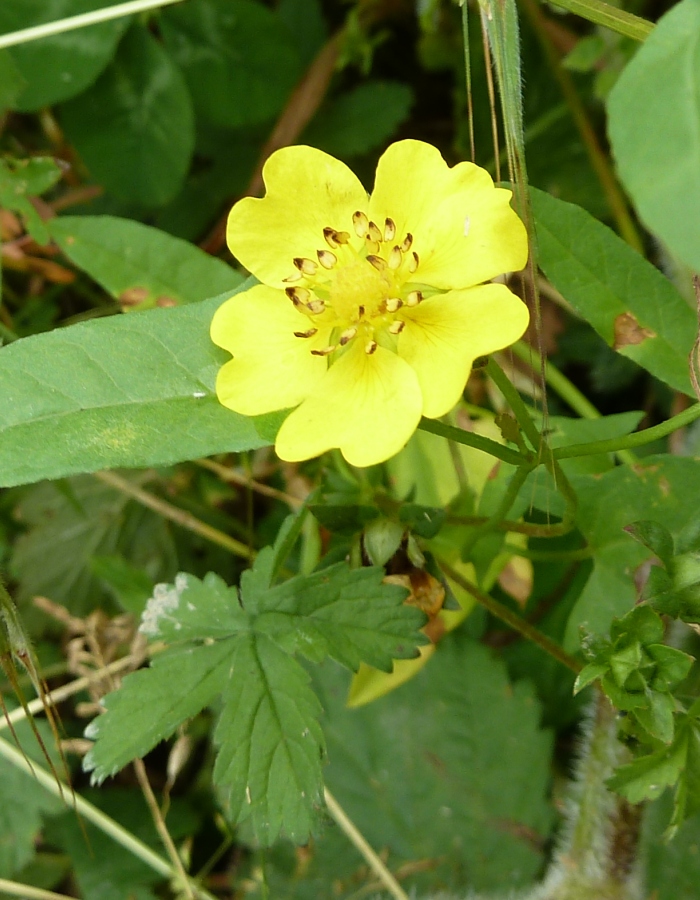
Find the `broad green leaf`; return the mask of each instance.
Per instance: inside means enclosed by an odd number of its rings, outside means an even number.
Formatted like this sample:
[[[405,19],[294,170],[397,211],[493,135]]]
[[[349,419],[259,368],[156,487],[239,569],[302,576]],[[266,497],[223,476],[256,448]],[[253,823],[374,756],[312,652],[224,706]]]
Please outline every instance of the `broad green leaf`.
[[[194,245],[136,221],[109,216],[57,217],[49,223],[51,234],[68,258],[97,281],[129,310],[190,303],[231,291],[242,283],[243,277],[222,261],[207,254]]]
[[[60,178],[61,172],[53,159],[46,157],[34,157],[20,160],[0,160],[0,207],[19,212],[25,220],[27,229],[37,242],[41,244],[48,243],[50,236],[46,225],[42,220],[29,198],[43,193],[55,184]]]
[[[675,389],[694,396],[690,383],[688,360],[697,332],[697,320],[692,310],[667,278],[608,228],[580,208],[534,189],[531,193],[539,246],[539,263],[547,277],[579,314],[588,321],[608,344]]]
[[[630,524],[625,530],[635,539],[654,552],[666,567],[670,567],[674,554],[674,544],[673,537],[667,529],[659,523],[652,520],[642,520]]]
[[[253,0],[191,0],[186,4],[165,9],[159,21],[167,49],[186,77],[198,113],[215,124],[232,128],[268,121],[279,112],[301,73],[300,60],[291,35],[284,24],[268,8]]]
[[[129,24],[130,16],[48,37],[18,45],[8,51],[26,85],[14,102],[14,108],[24,112],[31,112],[66,100],[78,94],[94,82],[113,56],[119,41]],[[33,26],[52,22],[105,7],[103,0],[4,0],[0,5],[0,35]]]
[[[107,599],[100,577],[93,567],[93,557],[118,554],[127,563],[147,569],[153,580],[172,577],[177,568],[177,559],[169,525],[161,517],[93,478],[84,476],[63,482],[39,484],[24,494],[15,512],[15,519],[28,530],[15,540],[9,562],[10,570],[18,585],[18,599],[26,604],[21,614],[31,621],[32,609],[28,602],[36,595],[47,596],[64,605],[76,616],[85,615],[97,606],[104,606]],[[143,475],[137,475],[134,483],[144,485]]]
[[[0,487],[118,466],[138,467],[168,464],[209,454],[257,448],[271,443],[282,415],[275,414],[249,419],[224,408],[215,398],[215,374],[229,356],[214,346],[209,337],[209,325],[214,311],[226,297],[218,297],[208,301],[170,309],[155,309],[133,316],[120,316],[87,322],[18,341],[0,349],[0,385],[7,402],[0,407]]]
[[[60,117],[67,134],[93,176],[119,199],[135,202],[144,207],[160,206],[173,198],[182,185],[190,163],[194,145],[194,119],[190,97],[182,76],[160,44],[143,27],[133,26],[121,42],[115,59],[88,90],[61,106]]]
[[[323,107],[304,133],[303,140],[335,156],[343,158],[366,153],[388,141],[394,134],[401,123],[408,117],[413,101],[412,90],[404,83],[385,81],[368,81],[340,96]]]
[[[0,50],[0,113],[4,113],[7,109],[13,105],[26,83],[23,77],[8,50]]]
[[[608,102],[609,134],[619,174],[645,224],[668,245],[670,250],[694,270],[700,270],[700,224],[693,212],[700,204],[700,3],[696,0],[681,0],[659,20],[651,34],[625,69],[610,94]]]
[[[287,27],[303,63],[309,65],[328,38],[328,28],[325,22],[320,0],[282,0],[277,5],[276,9],[278,17]]]

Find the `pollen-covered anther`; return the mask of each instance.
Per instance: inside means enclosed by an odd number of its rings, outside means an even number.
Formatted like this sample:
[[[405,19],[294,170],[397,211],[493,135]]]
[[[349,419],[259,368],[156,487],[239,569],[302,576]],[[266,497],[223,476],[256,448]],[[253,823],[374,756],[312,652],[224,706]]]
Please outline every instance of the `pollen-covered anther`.
[[[396,234],[396,225],[392,218],[387,217],[385,220],[384,233],[384,241],[389,242],[393,240]]]
[[[388,262],[388,267],[393,270],[397,269],[401,266],[403,255],[399,247],[395,245],[389,253]]]
[[[363,238],[367,235],[369,226],[369,220],[365,213],[356,210],[352,218],[355,231],[358,237]]]
[[[380,230],[376,224],[372,220],[368,224],[368,236],[370,240],[378,244],[382,242],[383,236]]]
[[[305,304],[306,310],[313,315],[317,315],[323,313],[326,307],[324,301],[316,299],[309,302]]]
[[[336,350],[336,345],[332,345],[326,347],[322,349],[317,349],[311,350],[311,355],[322,356],[327,356]]]
[[[306,258],[294,258],[293,263],[299,271],[306,275],[312,275],[316,274],[318,267],[317,263],[310,259]]]
[[[370,239],[369,235],[367,235],[365,241],[366,239],[366,247],[369,255],[375,255],[379,253],[380,247],[379,243]]]
[[[388,329],[391,334],[396,335],[400,334],[403,330],[405,326],[405,321],[397,320],[392,322]]]
[[[301,272],[297,271],[291,275],[281,280],[286,283],[291,283],[299,281],[303,277]]]
[[[411,257],[409,261],[408,268],[410,273],[414,273],[417,269],[419,264],[419,256],[414,250]]]
[[[317,256],[320,264],[326,269],[331,269],[337,264],[337,256],[329,250],[317,250]]]
[[[385,301],[385,308],[387,312],[392,313],[396,312],[403,304],[402,300],[398,298],[390,298]]]
[[[340,232],[330,227],[323,228],[323,234],[326,241],[332,249],[337,249],[340,245],[347,244],[350,236],[349,233],[344,231]]]
[[[356,336],[357,332],[357,328],[353,326],[343,331],[340,336],[339,341],[340,346],[344,346]]]
[[[319,330],[315,328],[311,328],[306,331],[295,331],[294,334],[296,337],[303,338],[309,338],[314,336]]]
[[[291,299],[295,306],[306,304],[311,296],[311,292],[304,288],[289,287],[285,288],[285,292],[290,299]]]
[[[405,253],[409,251],[412,245],[413,241],[413,236],[409,231],[406,235],[403,241],[400,246],[400,249]]]
[[[369,262],[373,267],[379,271],[384,271],[387,267],[387,263],[382,257],[375,255],[370,254],[366,258],[367,262]]]
[[[370,340],[365,347],[365,351],[367,355],[372,355],[376,350],[378,345],[376,341]]]
[[[411,292],[407,295],[405,303],[409,307],[415,307],[420,304],[423,298],[421,291],[417,290]]]

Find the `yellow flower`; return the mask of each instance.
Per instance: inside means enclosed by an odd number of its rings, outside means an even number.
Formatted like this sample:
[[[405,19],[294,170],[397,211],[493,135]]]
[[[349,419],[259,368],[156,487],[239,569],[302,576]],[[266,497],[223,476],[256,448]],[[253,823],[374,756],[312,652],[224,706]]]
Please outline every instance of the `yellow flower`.
[[[422,415],[435,419],[447,413],[459,400],[475,358],[506,347],[521,337],[528,324],[527,307],[502,284],[483,284],[501,273],[522,269],[527,260],[527,231],[509,204],[511,192],[495,187],[487,171],[464,161],[450,169],[434,146],[406,139],[390,146],[378,162],[374,191],[369,198],[358,178],[341,162],[310,146],[287,147],[272,154],[262,171],[267,191],[264,199],[244,198],[233,207],[228,222],[228,243],[236,258],[262,283],[231,298],[216,311],[211,328],[212,340],[234,356],[218,373],[217,394],[222,404],[246,416],[296,407],[282,424],[275,443],[279,457],[291,461],[307,459],[337,447],[352,465],[369,466],[397,454],[415,430]]]

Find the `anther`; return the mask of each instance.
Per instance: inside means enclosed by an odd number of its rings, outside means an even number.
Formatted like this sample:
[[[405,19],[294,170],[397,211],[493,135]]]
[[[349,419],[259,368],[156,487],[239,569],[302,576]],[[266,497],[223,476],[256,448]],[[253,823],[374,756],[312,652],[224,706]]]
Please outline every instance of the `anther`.
[[[366,259],[373,267],[379,271],[382,271],[386,269],[387,265],[386,261],[382,257],[374,255],[368,255]]]
[[[325,310],[325,304],[323,300],[313,300],[305,304],[306,309],[313,315],[317,315],[323,313]]]
[[[421,291],[417,290],[411,292],[407,295],[405,303],[409,307],[414,307],[418,305],[423,299]]]
[[[397,320],[392,322],[388,329],[389,333],[396,335],[400,334],[403,330],[405,326],[405,321]]]
[[[365,241],[366,239],[366,247],[368,254],[375,255],[379,253],[380,247],[379,243],[370,239],[369,235],[367,235]]]
[[[357,327],[350,327],[341,333],[339,341],[340,346],[344,346],[356,336],[357,332]]]
[[[390,252],[388,260],[388,265],[390,269],[395,270],[399,268],[401,264],[403,258],[403,254],[398,246],[394,246]]]
[[[387,312],[392,313],[396,312],[403,304],[402,300],[398,298],[388,298],[385,303],[385,307]]]
[[[364,316],[365,312],[365,307],[361,304],[358,308],[358,318],[362,318]]]
[[[282,280],[286,283],[298,282],[297,281],[301,280],[302,276],[301,272],[296,272]]]
[[[327,227],[323,229],[323,234],[326,241],[332,249],[335,249],[342,244],[347,244],[349,240],[349,232],[339,232],[332,228]]]
[[[377,347],[377,341],[371,340],[365,345],[365,350],[366,354],[371,355],[376,351]]]
[[[412,245],[413,241],[413,237],[411,233],[407,233],[401,245],[400,249],[404,252],[408,252]]]
[[[289,287],[285,288],[285,292],[295,305],[296,306],[306,304],[311,295],[310,291],[303,288]]]
[[[369,221],[365,213],[361,211],[356,211],[353,215],[352,219],[354,228],[356,233],[360,238],[364,238],[368,234]]]
[[[368,225],[368,233],[369,239],[377,243],[381,243],[383,239],[382,234],[380,230],[374,222],[370,221]]]
[[[294,336],[301,338],[309,338],[314,336],[318,331],[315,327],[303,332],[297,331],[294,332]]]
[[[316,273],[318,266],[313,260],[306,258],[294,258],[293,262],[299,271],[306,275],[313,275]]]
[[[320,264],[326,269],[332,269],[337,262],[337,258],[335,254],[328,250],[317,250],[317,256]]]
[[[312,355],[321,356],[326,356],[332,353],[336,348],[335,344],[331,346],[328,346],[322,349],[315,349],[310,351]]]
[[[385,220],[384,236],[384,240],[388,242],[393,240],[395,236],[396,232],[396,227],[395,223],[392,218],[387,217]]]
[[[413,250],[411,259],[409,260],[408,269],[410,273],[414,273],[417,269],[419,264],[419,257],[417,253]]]

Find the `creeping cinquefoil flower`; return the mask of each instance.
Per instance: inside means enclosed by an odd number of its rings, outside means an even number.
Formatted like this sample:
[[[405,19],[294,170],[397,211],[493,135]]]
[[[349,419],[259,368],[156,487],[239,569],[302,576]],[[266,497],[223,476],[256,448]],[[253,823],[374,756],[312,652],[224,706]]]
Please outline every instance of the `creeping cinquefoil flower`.
[[[291,461],[310,458],[337,447],[352,465],[369,466],[397,454],[415,430],[422,415],[433,418],[446,414],[459,400],[475,358],[506,347],[521,337],[528,324],[527,307],[503,284],[483,283],[505,272],[523,269],[527,258],[527,237],[523,224],[509,205],[511,192],[495,187],[487,171],[464,161],[450,169],[434,146],[408,139],[390,146],[378,162],[374,191],[369,198],[358,178],[341,162],[309,146],[286,147],[272,154],[262,171],[268,194],[263,199],[245,198],[233,206],[228,223],[228,243],[235,256],[262,283],[231,298],[216,311],[211,328],[212,340],[234,356],[218,373],[217,392],[221,404],[248,416],[295,407],[282,425],[275,444],[279,457]]]

